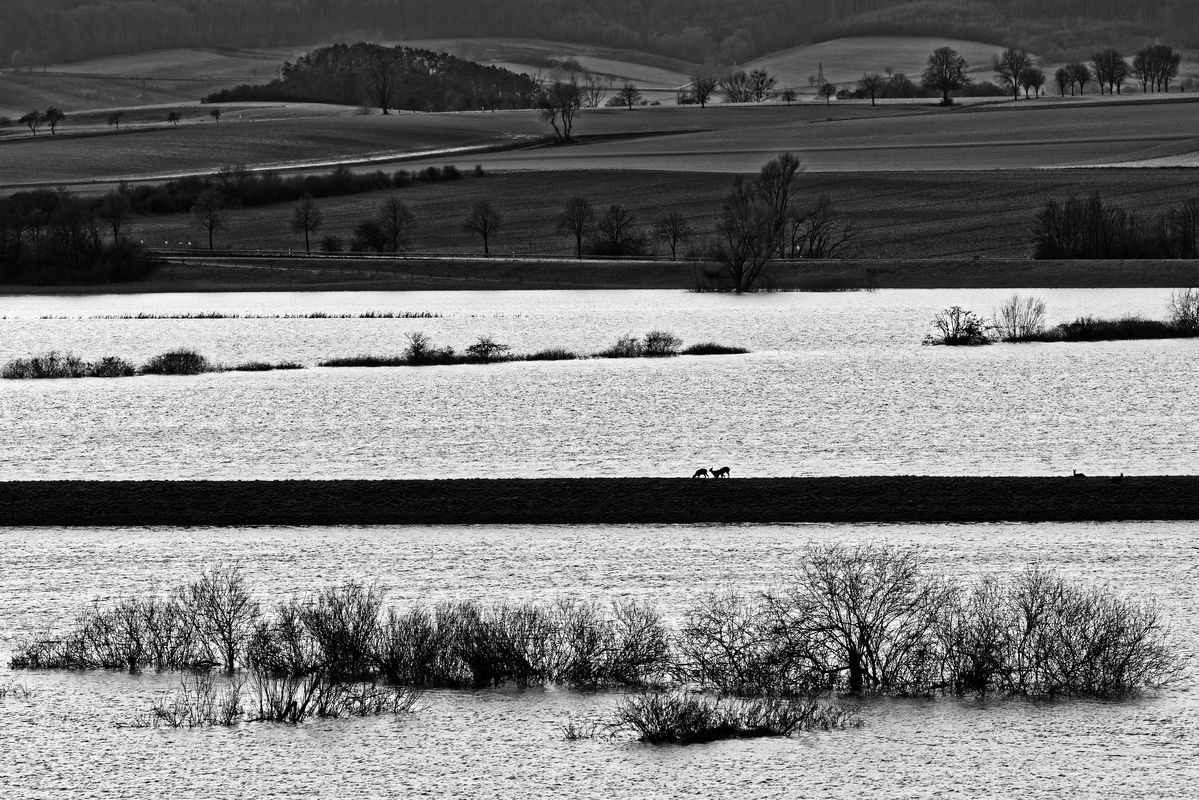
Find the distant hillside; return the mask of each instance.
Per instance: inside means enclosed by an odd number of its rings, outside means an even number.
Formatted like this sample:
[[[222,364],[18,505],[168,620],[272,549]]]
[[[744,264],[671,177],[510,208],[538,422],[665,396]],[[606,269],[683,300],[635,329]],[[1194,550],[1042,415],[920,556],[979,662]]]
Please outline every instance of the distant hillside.
[[[814,41],[847,36],[904,34],[1017,43],[1051,58],[1113,44],[1130,50],[1155,37],[1175,46],[1199,46],[1199,4],[1191,0],[1056,0],[805,0],[564,0],[167,0],[5,0],[0,6],[0,66],[32,67],[111,54],[180,47],[241,48],[279,46],[311,41],[496,36],[551,39],[634,49],[712,63],[742,63],[764,53]]]
[[[207,102],[264,101],[318,102],[379,107],[385,115],[390,108],[425,111],[445,111],[531,107],[538,85],[530,78],[498,67],[482,65],[443,53],[404,47],[386,47],[374,44],[359,43],[354,45],[339,44],[318,49],[283,66],[280,78],[263,85],[244,85],[207,96]]]

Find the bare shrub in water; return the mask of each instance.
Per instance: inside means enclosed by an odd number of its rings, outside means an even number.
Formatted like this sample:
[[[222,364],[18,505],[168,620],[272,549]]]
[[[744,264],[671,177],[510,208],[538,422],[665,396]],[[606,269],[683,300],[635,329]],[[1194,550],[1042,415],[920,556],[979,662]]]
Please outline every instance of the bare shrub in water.
[[[993,326],[1002,341],[1015,342],[1036,340],[1044,335],[1045,327],[1046,305],[1042,300],[1034,297],[1023,297],[1018,294],[1014,294],[994,311]]]
[[[357,583],[348,583],[338,587],[328,588],[319,593],[314,602],[305,605],[301,612],[301,622],[317,646],[322,669],[330,679],[345,681],[366,679],[374,674],[376,644],[380,631],[380,618],[384,594],[383,590],[376,585],[365,586]]]
[[[1144,688],[1164,685],[1179,676],[1177,652],[1170,642],[1158,609],[1154,604],[1124,599],[1103,590],[1070,583],[1052,573],[1034,567],[1005,582],[986,578],[970,591],[944,630],[944,647],[955,690],[961,693],[998,693],[1050,697],[1076,695],[1115,699],[1129,696]]]
[[[231,672],[239,662],[239,656],[262,614],[260,605],[253,597],[248,583],[239,565],[219,563],[201,572],[199,578],[181,589],[177,596],[179,607],[202,644],[214,665],[221,665]]]
[[[680,338],[667,331],[656,330],[648,332],[645,336],[641,354],[645,357],[665,357],[678,355],[683,342]]]
[[[232,680],[222,689],[218,691],[211,673],[199,673],[181,677],[179,687],[167,693],[158,701],[151,706],[148,712],[135,720],[134,727],[146,727],[191,728],[236,725],[245,718],[245,709],[242,702],[243,679]]]
[[[788,690],[787,658],[781,647],[781,641],[774,631],[773,617],[762,600],[730,589],[701,597],[686,611],[678,639],[678,669],[683,680],[723,693],[740,694]]]
[[[170,375],[193,375],[212,371],[212,366],[206,357],[192,350],[175,350],[155,356],[143,365],[139,371],[143,374]]]
[[[1175,290],[1171,294],[1168,306],[1172,324],[1185,331],[1194,332],[1199,332],[1199,290],[1192,288]]]
[[[655,743],[690,744],[726,739],[788,736],[800,731],[846,727],[851,724],[852,716],[841,707],[805,698],[773,696],[750,698],[713,697],[689,692],[644,694],[628,698],[618,705],[612,727],[634,732],[640,742]]]
[[[931,323],[937,333],[926,336],[923,343],[927,345],[981,345],[991,342],[986,333],[987,328],[983,320],[971,312],[959,306],[954,306],[937,313]]]
[[[783,587],[768,594],[768,602],[775,619],[774,632],[789,661],[807,672],[827,675],[831,687],[854,693],[915,694],[934,690],[940,671],[937,630],[943,614],[957,602],[958,589],[939,578],[928,574],[920,550],[870,545],[851,547],[837,544],[806,547],[793,577]]]
[[[87,364],[74,354],[52,351],[45,354],[24,359],[16,359],[8,362],[0,372],[0,377],[7,379],[46,379],[86,377],[88,373]]]

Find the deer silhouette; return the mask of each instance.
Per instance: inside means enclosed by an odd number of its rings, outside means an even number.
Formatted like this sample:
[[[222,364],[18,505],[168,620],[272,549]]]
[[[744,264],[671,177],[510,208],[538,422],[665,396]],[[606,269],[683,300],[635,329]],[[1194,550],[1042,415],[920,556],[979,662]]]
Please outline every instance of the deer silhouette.
[[[1077,478],[1086,478],[1087,476],[1083,473],[1077,472],[1076,470],[1072,470],[1072,477]]]
[[[692,478],[705,478],[709,477],[709,471],[705,468],[700,468],[693,474]]]
[[[728,478],[730,474],[730,467],[724,466],[718,469],[712,468],[709,473],[715,478]]]

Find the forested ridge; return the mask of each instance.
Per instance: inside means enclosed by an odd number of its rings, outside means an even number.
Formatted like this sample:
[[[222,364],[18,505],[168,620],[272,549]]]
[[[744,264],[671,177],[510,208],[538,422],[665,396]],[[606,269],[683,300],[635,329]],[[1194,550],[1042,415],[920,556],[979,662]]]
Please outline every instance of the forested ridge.
[[[210,95],[207,102],[254,101],[298,101],[374,105],[387,114],[390,108],[426,111],[445,111],[532,107],[538,86],[530,77],[492,66],[484,66],[449,55],[421,49],[360,43],[352,45],[339,44],[318,49],[283,66],[280,78],[259,86],[244,85]]]
[[[1099,46],[1114,45],[1129,49],[1157,36],[1178,46],[1199,45],[1199,4],[1189,0],[1059,0],[1051,5],[1035,0],[740,0],[507,0],[497,4],[474,0],[7,0],[0,7],[0,66],[29,67],[112,54],[175,47],[243,48],[318,43],[333,40],[397,39],[440,36],[515,36],[552,39],[636,49],[712,63],[737,63],[772,50],[844,35],[887,34],[950,36],[1016,43],[1048,56],[1081,54]]]

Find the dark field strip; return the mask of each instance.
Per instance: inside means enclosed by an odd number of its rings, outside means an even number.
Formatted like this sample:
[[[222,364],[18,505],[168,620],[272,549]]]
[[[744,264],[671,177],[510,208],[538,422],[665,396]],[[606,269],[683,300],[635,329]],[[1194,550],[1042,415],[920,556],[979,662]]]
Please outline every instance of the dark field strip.
[[[60,481],[0,483],[0,526],[253,525],[687,523],[724,522],[941,522],[1174,520],[1199,518],[1199,476],[1058,478],[877,476],[873,477],[702,479],[627,478],[334,481]]]

